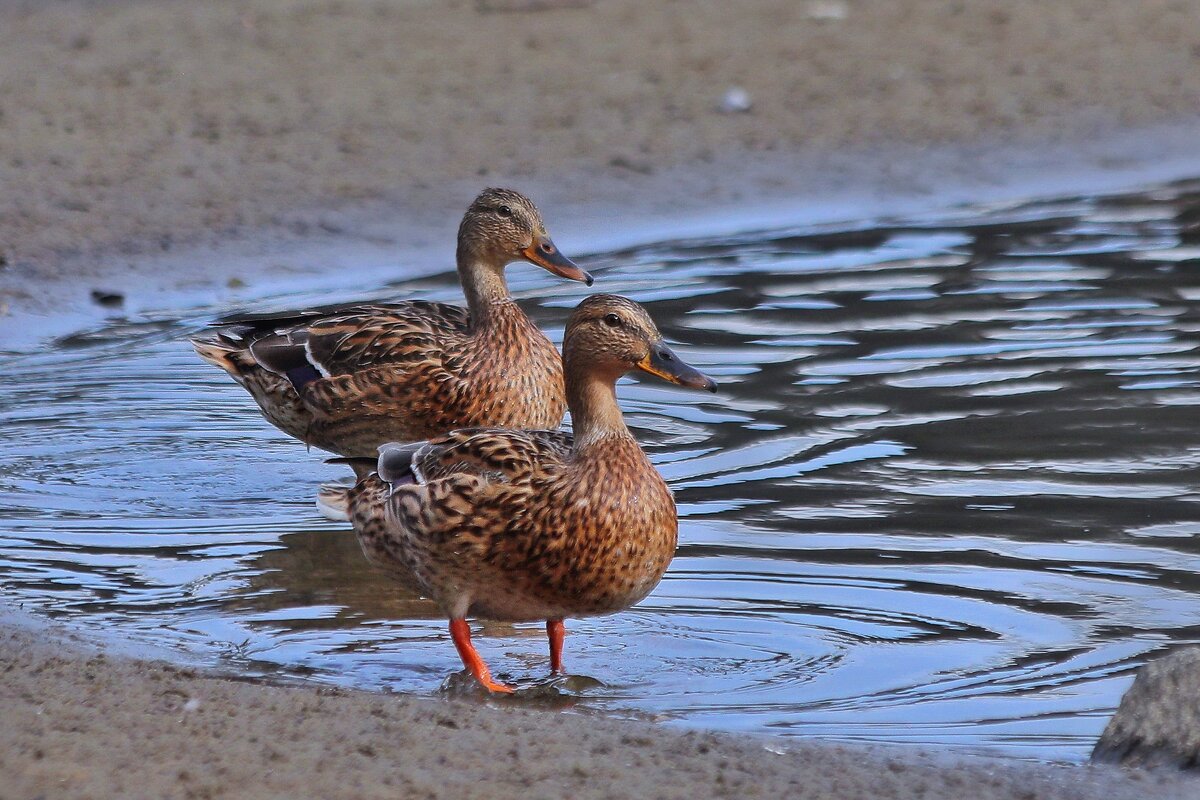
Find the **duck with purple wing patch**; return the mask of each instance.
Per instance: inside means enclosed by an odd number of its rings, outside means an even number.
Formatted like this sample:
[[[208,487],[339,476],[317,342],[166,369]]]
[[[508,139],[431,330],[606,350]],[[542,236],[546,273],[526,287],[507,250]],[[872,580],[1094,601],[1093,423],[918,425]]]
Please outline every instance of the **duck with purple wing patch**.
[[[224,320],[225,329],[212,337],[191,340],[200,357],[229,373],[252,395],[267,419],[286,433],[311,445],[343,456],[373,456],[386,441],[428,438],[458,427],[485,425],[544,428],[558,427],[566,408],[561,362],[553,344],[522,311],[508,291],[503,269],[511,262],[523,259],[562,277],[592,285],[592,277],[560,253],[548,235],[539,211],[526,197],[509,189],[487,189],[476,198],[465,214],[458,235],[457,265],[468,308],[428,301],[352,306],[277,315],[251,315]]]

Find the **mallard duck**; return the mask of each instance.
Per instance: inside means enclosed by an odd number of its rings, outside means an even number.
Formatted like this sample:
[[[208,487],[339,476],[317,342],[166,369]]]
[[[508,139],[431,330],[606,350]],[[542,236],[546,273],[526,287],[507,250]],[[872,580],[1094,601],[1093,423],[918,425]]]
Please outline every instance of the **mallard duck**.
[[[472,645],[467,615],[505,621],[546,620],[552,672],[561,672],[565,618],[613,613],[639,602],[658,584],[676,550],[677,516],[672,493],[626,426],[616,398],[615,383],[621,375],[636,368],[680,385],[716,391],[716,382],[684,363],[666,345],[648,313],[637,303],[620,296],[598,295],[584,300],[569,318],[562,350],[573,434],[554,430],[508,430],[492,428],[457,430],[425,442],[384,445],[370,468],[358,459],[359,483],[343,492],[342,502],[367,558],[416,591],[436,601],[448,617],[451,636],[465,667],[491,692],[513,691],[495,680]]]
[[[523,259],[562,277],[592,284],[592,277],[557,250],[534,203],[517,191],[491,188],[481,192],[465,213],[458,233],[457,266],[468,307],[423,301],[341,307],[279,315],[251,315],[223,320],[224,330],[212,337],[191,340],[201,358],[226,371],[253,396],[267,419],[286,433],[310,445],[345,456],[375,456],[380,444],[394,440],[424,439],[457,427],[480,426],[556,428],[566,410],[561,364],[556,349],[510,296],[504,276],[505,265]]]

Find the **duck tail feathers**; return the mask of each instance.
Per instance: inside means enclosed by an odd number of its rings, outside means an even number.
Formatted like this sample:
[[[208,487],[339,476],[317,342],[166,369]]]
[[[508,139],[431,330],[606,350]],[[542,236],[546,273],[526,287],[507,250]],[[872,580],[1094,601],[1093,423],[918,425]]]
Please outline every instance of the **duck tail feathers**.
[[[350,518],[349,511],[349,487],[341,483],[327,483],[320,486],[317,494],[316,505],[318,512],[324,517],[332,521],[348,522]]]
[[[240,381],[248,369],[254,366],[253,358],[249,356],[244,344],[218,335],[212,338],[192,338],[190,342],[198,355],[205,361],[220,369],[224,370],[236,379]]]

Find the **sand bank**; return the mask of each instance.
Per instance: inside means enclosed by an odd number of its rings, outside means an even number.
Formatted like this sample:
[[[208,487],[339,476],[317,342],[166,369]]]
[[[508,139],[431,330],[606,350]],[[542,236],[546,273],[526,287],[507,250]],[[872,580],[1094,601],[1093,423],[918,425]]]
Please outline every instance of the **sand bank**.
[[[1196,797],[1200,782],[1172,773],[1124,773],[1113,767],[1052,767],[1005,760],[948,756],[909,748],[874,748],[790,740],[739,738],[594,717],[366,693],[323,687],[266,685],[205,674],[189,668],[102,651],[70,638],[70,632],[9,612],[0,628],[0,706],[5,720],[0,729],[0,796],[7,798],[225,797],[486,798],[490,800],[550,798],[769,798],[905,800],[972,796],[976,800],[1039,798],[1134,800]]]
[[[515,184],[533,191],[542,205],[594,220],[603,208],[629,216],[730,205],[763,198],[819,198],[867,182],[883,193],[920,196],[956,179],[985,184],[1004,176],[1008,164],[990,149],[1005,144],[1015,154],[1057,146],[1069,150],[1127,127],[1193,119],[1200,102],[1200,7],[1187,2],[1097,0],[873,3],[860,0],[640,3],[635,0],[479,0],[475,2],[347,2],[343,0],[248,0],[232,4],[131,0],[37,2],[0,0],[0,245],[10,306],[42,296],[44,282],[63,279],[49,306],[88,296],[89,282],[197,245],[310,241],[337,235],[383,242],[398,261],[416,258],[423,244],[442,242],[481,183]],[[163,262],[194,284],[225,279],[219,253],[205,250]],[[751,103],[745,112],[722,112],[721,103],[731,86],[744,89]],[[967,145],[953,164],[920,158]],[[1095,154],[1093,166],[1119,167],[1120,156]]]

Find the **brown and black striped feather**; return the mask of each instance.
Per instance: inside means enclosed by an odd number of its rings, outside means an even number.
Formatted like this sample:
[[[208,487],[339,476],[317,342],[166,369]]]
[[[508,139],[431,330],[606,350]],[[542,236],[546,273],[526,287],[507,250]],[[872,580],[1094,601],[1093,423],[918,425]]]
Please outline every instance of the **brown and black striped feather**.
[[[510,430],[494,428],[456,430],[427,442],[413,453],[411,466],[418,483],[424,484],[458,474],[470,474],[505,483],[528,483],[533,477],[561,464],[569,455],[573,440],[571,432],[557,430]]]

